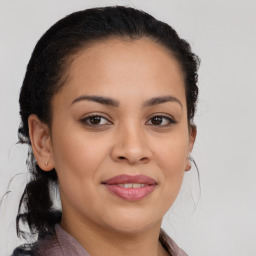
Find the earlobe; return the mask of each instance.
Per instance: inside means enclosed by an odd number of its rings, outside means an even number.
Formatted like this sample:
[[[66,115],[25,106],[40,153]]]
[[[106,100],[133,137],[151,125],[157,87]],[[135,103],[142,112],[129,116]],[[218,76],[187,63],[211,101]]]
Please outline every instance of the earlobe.
[[[191,168],[191,164],[190,157],[187,157],[186,164],[186,166],[185,171],[189,171]]]
[[[49,171],[53,169],[54,165],[52,155],[51,139],[50,132],[48,125],[44,123],[34,114],[33,114],[28,117],[29,134],[32,147],[33,153],[37,161],[37,163],[41,169],[45,171]]]

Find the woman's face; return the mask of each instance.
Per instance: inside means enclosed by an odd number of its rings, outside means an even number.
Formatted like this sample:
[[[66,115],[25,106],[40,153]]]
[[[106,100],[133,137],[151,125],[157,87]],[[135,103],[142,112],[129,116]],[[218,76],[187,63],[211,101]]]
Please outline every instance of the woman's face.
[[[137,40],[130,40],[112,39],[102,42],[94,43],[77,54],[69,70],[69,78],[66,85],[57,93],[52,102],[53,114],[51,133],[51,162],[58,174],[63,211],[63,222],[70,220],[88,225],[96,225],[105,229],[126,232],[133,232],[145,230],[156,224],[161,222],[162,217],[173,203],[179,191],[185,170],[189,170],[188,157],[193,145],[195,134],[188,130],[186,102],[183,76],[177,62],[163,46],[144,38]]]

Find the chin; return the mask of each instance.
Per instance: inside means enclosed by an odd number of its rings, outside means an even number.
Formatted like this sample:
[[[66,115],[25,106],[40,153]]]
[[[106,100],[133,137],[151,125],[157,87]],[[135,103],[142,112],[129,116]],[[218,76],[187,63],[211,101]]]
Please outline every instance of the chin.
[[[114,231],[122,233],[131,234],[144,232],[151,228],[155,225],[159,223],[159,227],[160,227],[162,218],[161,216],[154,216],[149,214],[144,211],[136,211],[132,212],[130,211],[126,211],[119,214],[112,215],[110,219],[105,219],[105,222],[108,227]],[[105,217],[107,217],[106,214]]]

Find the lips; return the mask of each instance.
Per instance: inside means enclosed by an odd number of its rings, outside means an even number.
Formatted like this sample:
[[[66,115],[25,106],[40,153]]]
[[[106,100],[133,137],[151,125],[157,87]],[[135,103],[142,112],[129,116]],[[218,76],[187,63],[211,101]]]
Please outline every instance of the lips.
[[[143,199],[145,197],[151,193],[152,193],[157,184],[157,182],[153,179],[147,176],[143,175],[137,175],[133,176],[129,175],[120,175],[111,178],[101,183],[111,192],[111,193],[125,200],[130,201],[134,201]]]

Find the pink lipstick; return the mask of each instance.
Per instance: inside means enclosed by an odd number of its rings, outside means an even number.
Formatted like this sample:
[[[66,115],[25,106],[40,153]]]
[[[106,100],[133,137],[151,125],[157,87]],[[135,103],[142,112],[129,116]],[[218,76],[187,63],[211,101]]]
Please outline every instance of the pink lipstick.
[[[110,178],[110,179],[103,182],[102,182],[110,192],[123,199],[129,201],[134,201],[142,199],[148,195],[153,191],[157,184],[155,180],[147,176],[143,175],[137,175],[133,176],[127,175],[121,175]]]

